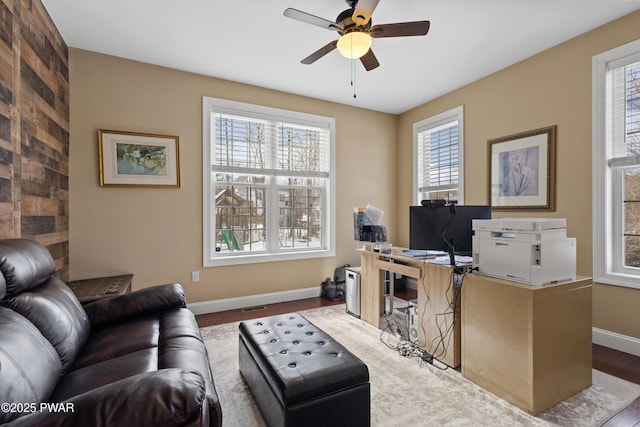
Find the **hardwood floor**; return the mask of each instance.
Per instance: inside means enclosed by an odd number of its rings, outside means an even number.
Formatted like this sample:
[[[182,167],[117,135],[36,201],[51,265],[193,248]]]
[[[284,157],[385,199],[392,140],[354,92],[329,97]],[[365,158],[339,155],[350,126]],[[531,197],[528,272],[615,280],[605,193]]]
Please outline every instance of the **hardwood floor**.
[[[202,327],[262,317],[339,304],[344,304],[340,301],[335,302],[319,298],[312,298],[300,300],[266,305],[201,315],[196,316],[198,325]],[[593,368],[640,385],[640,357],[625,353],[605,347],[593,344]],[[604,427],[640,427],[640,397],[603,424]],[[409,290],[402,292],[397,292],[396,296],[407,300],[415,298],[415,291]]]
[[[640,385],[640,357],[629,354],[598,345],[593,344],[593,359],[592,364],[593,368],[627,380]],[[603,427],[624,427],[631,426],[636,427],[640,426],[640,397],[609,420],[603,424]]]
[[[281,314],[339,304],[344,304],[344,301],[332,301],[324,299],[318,297],[280,303],[251,307],[240,309],[214,313],[205,314],[196,316],[199,327],[203,327],[255,318],[264,317]]]

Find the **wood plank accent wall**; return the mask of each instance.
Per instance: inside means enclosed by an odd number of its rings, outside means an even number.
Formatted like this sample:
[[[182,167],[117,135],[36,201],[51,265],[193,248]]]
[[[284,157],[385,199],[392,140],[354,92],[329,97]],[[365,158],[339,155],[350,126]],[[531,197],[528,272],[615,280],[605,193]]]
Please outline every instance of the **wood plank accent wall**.
[[[68,172],[69,156],[69,89],[68,48],[40,0],[1,0],[0,7],[0,238],[31,238],[45,245],[55,258],[57,274],[64,280],[68,280],[69,250],[68,234],[69,224]]]

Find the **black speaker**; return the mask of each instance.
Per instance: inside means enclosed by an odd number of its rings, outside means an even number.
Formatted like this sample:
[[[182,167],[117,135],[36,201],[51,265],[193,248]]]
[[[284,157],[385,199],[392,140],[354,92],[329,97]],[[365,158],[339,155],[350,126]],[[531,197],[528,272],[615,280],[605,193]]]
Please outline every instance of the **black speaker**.
[[[445,206],[446,202],[446,200],[442,199],[425,199],[421,201],[421,205],[425,207],[427,207],[436,208]]]

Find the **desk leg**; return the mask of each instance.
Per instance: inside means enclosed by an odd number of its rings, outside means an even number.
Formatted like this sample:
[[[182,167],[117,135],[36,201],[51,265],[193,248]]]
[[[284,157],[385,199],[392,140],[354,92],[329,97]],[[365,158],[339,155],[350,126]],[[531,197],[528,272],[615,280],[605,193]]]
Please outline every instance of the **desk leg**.
[[[388,276],[389,284],[389,290],[388,294],[389,302],[389,310],[387,313],[386,307],[386,303],[383,310],[387,314],[392,314],[394,307],[394,297],[395,291],[394,287],[395,281],[395,273],[389,271],[379,270],[382,274],[383,291],[384,293],[385,284]],[[392,262],[394,261],[389,261]]]
[[[378,258],[377,254],[372,254],[364,252],[361,256],[361,319],[369,323],[377,328],[380,326],[380,317],[384,310],[384,271],[376,268],[375,263]]]

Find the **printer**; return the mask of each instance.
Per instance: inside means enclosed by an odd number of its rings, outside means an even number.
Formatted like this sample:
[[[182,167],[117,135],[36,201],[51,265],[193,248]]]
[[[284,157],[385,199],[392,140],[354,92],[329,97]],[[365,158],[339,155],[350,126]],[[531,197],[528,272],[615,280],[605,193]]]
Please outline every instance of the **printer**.
[[[576,239],[566,237],[566,218],[502,218],[485,220],[476,219],[472,220],[472,228],[474,232],[472,243],[473,266],[480,273],[485,275],[532,285],[545,285],[567,280],[574,280],[576,276]]]

